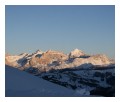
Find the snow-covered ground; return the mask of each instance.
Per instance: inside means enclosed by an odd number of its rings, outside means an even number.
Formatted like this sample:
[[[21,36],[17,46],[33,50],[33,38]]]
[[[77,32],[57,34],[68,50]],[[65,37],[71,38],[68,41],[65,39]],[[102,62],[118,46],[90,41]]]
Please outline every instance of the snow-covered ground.
[[[102,69],[104,68],[99,69],[95,70],[97,69],[87,69],[71,70],[55,70],[50,72],[42,73],[35,76],[37,76],[44,79],[57,84],[60,85],[61,85],[70,89],[76,90],[78,93],[80,90],[82,94],[82,89],[85,93],[86,94],[95,95],[111,97],[111,96],[113,97],[114,96],[115,82],[115,68],[111,68],[105,67],[107,68]]]
[[[59,85],[54,84],[50,82],[46,81],[42,79],[27,73],[11,67],[7,66],[6,65],[5,73],[6,71],[5,76],[5,96],[8,97],[38,97],[43,96],[41,97],[47,96],[45,97],[54,96],[62,96],[60,97],[65,96],[85,96],[85,91],[84,89],[78,92],[79,91],[74,91],[70,89],[68,89]]]

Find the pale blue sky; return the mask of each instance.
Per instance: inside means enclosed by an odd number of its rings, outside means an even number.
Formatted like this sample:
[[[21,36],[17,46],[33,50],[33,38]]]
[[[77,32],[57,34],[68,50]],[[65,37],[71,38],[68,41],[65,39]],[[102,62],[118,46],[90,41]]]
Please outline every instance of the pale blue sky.
[[[72,50],[76,48],[80,49],[84,51],[89,54],[92,54],[103,53],[110,57],[110,58],[114,58],[115,54],[115,6],[111,5],[107,6],[18,6],[10,5],[12,6],[7,5],[5,8],[6,26],[6,52],[13,54],[18,54],[24,52],[30,53],[34,52],[38,49],[45,51],[49,49],[58,50],[65,52],[63,53],[68,53]]]

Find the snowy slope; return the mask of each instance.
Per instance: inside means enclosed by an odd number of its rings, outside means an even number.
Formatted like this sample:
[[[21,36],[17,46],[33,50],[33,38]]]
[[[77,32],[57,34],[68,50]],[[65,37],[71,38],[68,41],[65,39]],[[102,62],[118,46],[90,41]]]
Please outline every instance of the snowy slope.
[[[43,96],[49,96],[47,97],[52,96],[80,96],[80,94],[79,93],[69,89],[63,87],[46,81],[42,79],[27,73],[11,67],[7,66],[6,65],[5,82],[6,80],[5,86],[6,84],[5,89],[6,89],[5,91],[6,97],[26,97],[33,96],[31,97],[40,96],[38,97]]]

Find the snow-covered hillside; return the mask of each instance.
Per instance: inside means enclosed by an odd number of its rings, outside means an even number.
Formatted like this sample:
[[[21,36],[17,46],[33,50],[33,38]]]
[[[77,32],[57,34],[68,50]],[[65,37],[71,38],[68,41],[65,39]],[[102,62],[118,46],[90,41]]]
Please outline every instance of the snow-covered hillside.
[[[33,96],[31,97],[39,96],[37,97],[44,96],[49,96],[47,97],[52,96],[85,96],[85,90],[82,90],[78,92],[79,91],[74,91],[70,89],[68,89],[59,85],[54,84],[50,82],[46,81],[42,79],[27,73],[14,68],[9,66],[6,66],[5,75],[5,91],[6,97],[26,97]],[[86,94],[89,95],[89,94],[90,93]]]
[[[74,90],[79,90],[83,89],[90,93],[90,95],[108,96],[111,97],[109,96],[114,96],[115,94],[115,69],[112,67],[108,67],[110,68],[95,69],[81,69],[83,70],[79,69],[77,70],[68,69],[54,70],[49,72],[43,73],[36,75],[37,76],[44,79],[57,84]]]

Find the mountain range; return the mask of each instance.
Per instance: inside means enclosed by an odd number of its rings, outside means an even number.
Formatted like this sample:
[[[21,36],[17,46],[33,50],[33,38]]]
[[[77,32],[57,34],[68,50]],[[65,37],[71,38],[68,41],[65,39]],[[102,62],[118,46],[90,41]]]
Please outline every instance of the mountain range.
[[[37,50],[36,52],[31,54],[25,53],[23,53],[19,55],[12,55],[6,54],[5,57],[5,64],[13,67],[18,68],[22,70],[24,70],[30,68],[30,67],[39,69],[41,72],[48,71],[54,69],[60,69],[73,68],[77,68],[79,67],[84,68],[88,68],[89,66],[89,68],[93,67],[91,68],[98,66],[109,66],[114,64],[114,62],[110,60],[107,56],[103,54],[91,55],[85,54],[83,51],[76,49],[72,51],[69,54],[65,54],[62,52],[57,51],[49,50],[45,52],[40,51],[42,50]]]
[[[6,96],[62,96],[64,90],[67,90],[66,91],[63,96],[95,96],[114,97],[115,95],[115,61],[110,59],[105,55],[103,54],[89,55],[78,49],[75,49],[68,54],[64,54],[64,53],[59,51],[49,50],[45,52],[38,50],[32,54],[24,53],[17,55],[13,55],[7,54],[5,55],[6,75]],[[25,91],[29,83],[39,83],[37,86],[37,91],[34,91],[34,89],[32,89],[33,93],[30,93],[30,88],[35,88],[36,84],[35,86],[30,86],[29,90]],[[22,78],[26,80],[28,79],[28,83],[24,82],[24,85],[22,84]],[[32,76],[24,74],[25,72],[29,72]],[[48,81],[52,83],[47,85],[45,81],[44,80]],[[55,87],[58,94],[55,94],[55,91],[53,87]],[[18,77],[21,81],[21,82],[17,82],[20,80],[15,79]],[[20,75],[18,69],[22,71],[21,73]],[[31,77],[34,80],[30,80]],[[59,85],[61,87],[59,87],[55,85]],[[61,88],[62,85],[65,88]],[[23,76],[22,77],[22,72],[23,72]],[[37,77],[37,81],[33,81],[36,80]],[[19,88],[23,86],[21,89]],[[15,86],[17,87],[12,87]],[[19,91],[22,90],[24,91]]]

